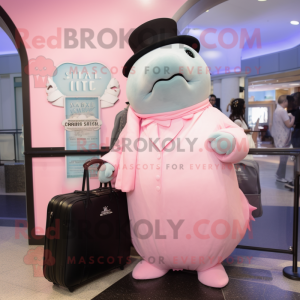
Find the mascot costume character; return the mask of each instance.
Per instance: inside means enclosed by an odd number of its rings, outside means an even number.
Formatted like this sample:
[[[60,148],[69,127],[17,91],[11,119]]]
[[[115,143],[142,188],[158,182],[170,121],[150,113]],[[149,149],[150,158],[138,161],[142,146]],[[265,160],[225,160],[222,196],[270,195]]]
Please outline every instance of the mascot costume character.
[[[173,19],[161,18],[144,23],[133,31],[129,39],[129,44],[134,53],[124,66],[123,74],[127,79],[126,93],[130,105],[127,118],[127,123],[113,149],[101,158],[106,162],[99,169],[98,177],[101,182],[115,181],[115,187],[127,193],[129,215],[131,222],[132,243],[143,260],[136,265],[132,274],[133,278],[141,280],[161,277],[171,270],[193,270],[197,271],[199,281],[205,285],[220,288],[226,286],[229,279],[221,262],[229,256],[241,240],[246,232],[254,209],[239,188],[233,164],[242,160],[247,154],[249,149],[248,140],[243,130],[217,109],[212,107],[208,99],[211,89],[209,71],[204,61],[198,53],[200,49],[199,41],[191,36],[177,36],[177,24]]]

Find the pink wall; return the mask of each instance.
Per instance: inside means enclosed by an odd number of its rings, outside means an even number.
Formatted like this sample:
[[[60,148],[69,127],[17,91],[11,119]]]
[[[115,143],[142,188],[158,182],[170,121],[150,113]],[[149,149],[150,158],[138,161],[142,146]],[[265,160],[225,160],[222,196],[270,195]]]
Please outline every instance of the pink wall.
[[[25,29],[29,35],[26,41],[30,44],[27,48],[28,60],[42,55],[53,60],[55,67],[64,62],[72,62],[80,64],[86,64],[92,62],[101,62],[109,68],[118,67],[118,72],[113,75],[120,83],[121,89],[119,100],[114,107],[103,109],[101,118],[103,122],[101,129],[102,144],[108,145],[115,115],[125,107],[126,97],[126,79],[121,72],[122,66],[133,53],[126,41],[123,49],[120,45],[120,29],[124,29],[125,34],[130,30],[151,19],[162,17],[172,17],[176,12],[186,1],[182,0],[99,0],[73,1],[51,0],[50,2],[38,0],[1,0],[1,5],[19,29]],[[46,216],[46,207],[51,198],[55,195],[80,189],[80,179],[65,179],[65,158],[34,158],[33,163],[34,198],[36,226],[44,229]],[[64,109],[52,106],[47,100],[45,89],[34,87],[34,78],[30,76],[31,125],[32,129],[32,147],[65,147],[64,132],[61,122],[64,118]],[[97,49],[91,49],[87,44],[85,49],[81,49],[80,45],[74,49],[64,49],[64,28],[74,28],[79,36],[81,28],[88,28],[93,30],[96,36],[92,39]],[[99,31],[105,28],[112,28],[117,34],[119,42],[111,49],[100,48],[96,38]],[[50,36],[57,35],[58,27],[62,30],[61,44],[60,48],[51,49],[46,42],[39,50],[33,42],[33,37],[42,36],[46,41]],[[112,38],[107,33],[102,40],[109,44]],[[94,186],[98,184],[96,180],[92,180]],[[37,235],[42,233],[36,230]]]
[[[114,75],[121,84],[120,100],[114,107],[104,110],[102,115],[103,125],[101,132],[103,139],[110,137],[113,124],[113,115],[122,110],[126,101],[126,79],[121,73],[121,68],[132,53],[129,46],[126,42],[124,48],[120,48],[119,41],[112,49],[103,49],[99,45],[95,36],[93,40],[97,49],[86,48],[64,49],[62,33],[62,45],[60,49],[52,49],[45,45],[41,50],[33,46],[33,38],[38,35],[46,39],[51,36],[57,35],[57,29],[61,28],[62,32],[67,28],[74,28],[79,36],[80,28],[89,28],[93,30],[96,36],[102,28],[111,28],[119,35],[119,30],[123,28],[125,33],[150,19],[161,17],[172,17],[186,0],[166,0],[162,1],[156,0],[92,0],[80,1],[76,0],[70,1],[53,0],[49,2],[34,0],[19,1],[13,0],[2,0],[1,5],[8,14],[18,28],[26,29],[29,34],[28,43],[31,48],[27,50],[29,59],[42,55],[53,60],[56,67],[63,62],[75,62],[82,64],[98,61],[109,67],[116,66],[120,71]],[[32,121],[32,147],[60,147],[64,146],[63,128],[58,120],[63,120],[63,109],[54,107],[47,102],[45,88],[34,88],[34,78],[30,75],[30,89]],[[107,33],[107,39],[104,35],[104,41],[111,42],[111,37]],[[43,126],[40,124],[48,124]]]

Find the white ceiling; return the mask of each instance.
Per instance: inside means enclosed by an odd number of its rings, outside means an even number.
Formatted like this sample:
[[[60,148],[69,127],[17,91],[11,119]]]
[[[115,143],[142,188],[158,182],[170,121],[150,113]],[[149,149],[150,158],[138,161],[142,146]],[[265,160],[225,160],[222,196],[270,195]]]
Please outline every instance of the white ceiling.
[[[240,35],[240,28],[246,28],[251,37],[255,28],[259,28],[261,36],[262,47],[259,50],[256,45],[251,49],[244,47],[241,53],[243,59],[291,48],[300,44],[300,25],[291,25],[290,21],[295,20],[300,22],[300,0],[269,0],[262,2],[255,0],[228,0],[228,1],[214,7],[207,12],[202,14],[190,23],[188,27],[192,29],[197,28],[203,30],[206,28],[214,28],[218,30],[216,36],[223,28],[232,28]],[[226,43],[232,42],[232,35],[226,33]],[[208,34],[206,38],[211,39],[214,34]]]
[[[300,44],[300,25],[291,25],[289,21],[296,20],[300,22],[300,0],[269,0],[262,2],[255,0],[229,0],[216,6],[200,16],[190,23],[189,28],[197,28],[201,30],[208,28],[213,28],[217,29],[216,37],[212,34],[208,34],[206,40],[210,43],[217,39],[218,33],[224,28],[232,28],[240,35],[240,28],[246,28],[250,36],[255,28],[259,28],[261,36],[262,48],[258,49],[256,43],[251,50],[246,46],[240,51],[230,51],[231,53],[238,54],[238,59],[243,59],[256,56],[291,48]],[[18,53],[12,42],[0,26],[0,54]],[[225,43],[232,41],[232,37],[229,33],[224,36]],[[219,55],[212,49],[207,49],[211,52],[205,55]],[[199,35],[201,31],[196,31],[193,35]],[[200,52],[205,51],[203,44]],[[230,65],[235,65],[235,63],[230,63]]]

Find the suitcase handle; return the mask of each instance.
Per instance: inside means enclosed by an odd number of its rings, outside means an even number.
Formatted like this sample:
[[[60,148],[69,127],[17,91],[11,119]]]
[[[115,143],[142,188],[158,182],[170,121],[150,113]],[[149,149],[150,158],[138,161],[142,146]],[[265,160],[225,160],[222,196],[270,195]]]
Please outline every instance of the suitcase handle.
[[[84,171],[83,175],[82,192],[84,192],[85,188],[85,182],[87,186],[87,192],[86,190],[87,197],[86,206],[87,208],[89,201],[90,203],[90,196],[89,177],[89,173],[88,168],[92,165],[98,163],[99,165],[98,169],[106,162],[100,159],[94,159],[88,161],[83,165]],[[111,182],[108,182],[108,185],[111,193],[111,195],[113,191],[112,190]],[[99,187],[102,188],[102,184],[101,182]],[[107,186],[106,182],[103,187],[107,187]]]
[[[106,162],[101,159],[93,159],[91,160],[90,160],[84,163],[83,166],[84,170],[88,170],[88,168],[92,165],[97,163],[99,164],[98,169],[99,170],[101,166]]]

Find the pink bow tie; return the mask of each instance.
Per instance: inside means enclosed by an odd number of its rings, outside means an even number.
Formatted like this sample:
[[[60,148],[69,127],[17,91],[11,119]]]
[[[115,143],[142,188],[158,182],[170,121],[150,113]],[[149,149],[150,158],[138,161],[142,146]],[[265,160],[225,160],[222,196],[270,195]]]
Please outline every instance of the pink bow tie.
[[[150,119],[142,119],[141,127],[142,125],[142,127],[147,126],[152,123],[154,122],[155,123],[158,125],[160,125],[166,127],[170,127],[171,123],[172,120],[158,120],[152,119],[148,118]],[[187,120],[192,118],[194,114],[191,114],[181,117],[182,119]]]

